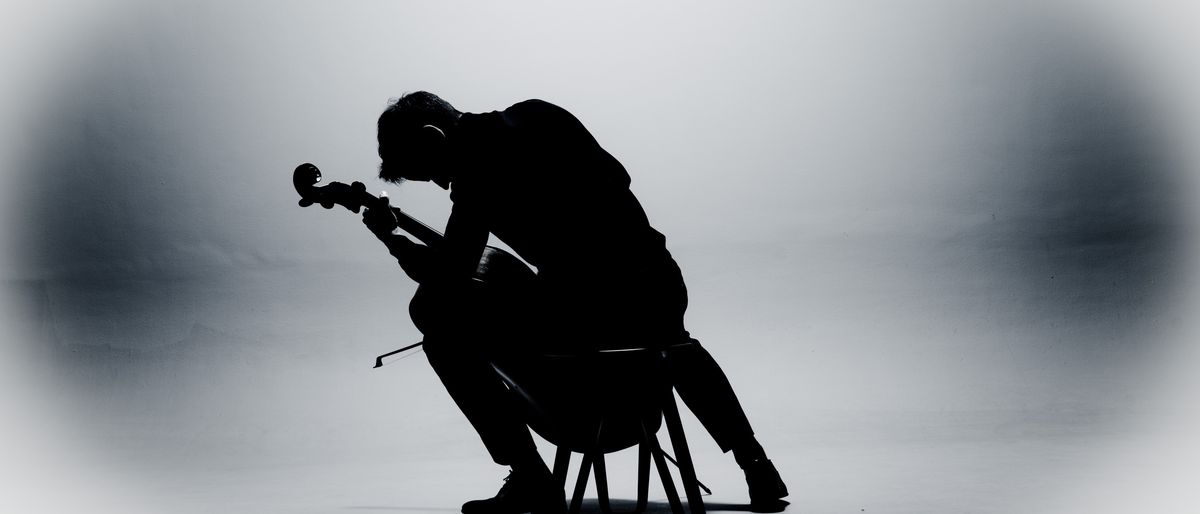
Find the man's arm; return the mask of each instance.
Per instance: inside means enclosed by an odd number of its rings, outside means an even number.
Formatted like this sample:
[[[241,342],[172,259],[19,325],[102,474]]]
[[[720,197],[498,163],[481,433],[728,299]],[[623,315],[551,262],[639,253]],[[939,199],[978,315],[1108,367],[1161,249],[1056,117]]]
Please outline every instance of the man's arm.
[[[363,214],[363,222],[372,233],[383,243],[391,255],[396,258],[399,264],[408,276],[419,283],[429,280],[432,274],[435,260],[434,249],[414,242],[400,232],[396,217],[388,203],[387,197],[381,197],[381,204],[374,207],[368,207]]]
[[[429,246],[415,243],[400,232],[396,216],[388,205],[386,197],[381,197],[382,204],[366,210],[363,215],[363,222],[397,260],[408,276],[420,283],[438,282],[448,288],[453,288],[469,280],[474,276],[488,238],[488,232],[478,215],[467,205],[455,204],[447,224],[445,235],[437,245]]]
[[[394,233],[381,238],[391,255],[396,258],[398,263],[407,275],[419,284],[430,280],[435,258],[435,251],[429,247],[412,241],[404,235]]]
[[[460,201],[455,203],[448,220],[442,244],[434,249],[439,266],[438,273],[442,279],[452,282],[471,279],[475,274],[488,239],[489,233],[480,214],[468,202]]]

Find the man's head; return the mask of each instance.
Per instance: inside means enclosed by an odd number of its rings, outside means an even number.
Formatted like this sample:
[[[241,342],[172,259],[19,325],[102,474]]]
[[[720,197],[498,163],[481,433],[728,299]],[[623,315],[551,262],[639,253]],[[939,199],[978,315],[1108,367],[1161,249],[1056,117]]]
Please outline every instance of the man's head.
[[[420,91],[407,94],[389,104],[378,120],[378,149],[381,160],[379,177],[385,181],[398,182],[405,180],[433,181],[445,189],[449,187],[449,167],[447,151],[447,132],[457,121],[461,113],[446,101],[431,93]]]

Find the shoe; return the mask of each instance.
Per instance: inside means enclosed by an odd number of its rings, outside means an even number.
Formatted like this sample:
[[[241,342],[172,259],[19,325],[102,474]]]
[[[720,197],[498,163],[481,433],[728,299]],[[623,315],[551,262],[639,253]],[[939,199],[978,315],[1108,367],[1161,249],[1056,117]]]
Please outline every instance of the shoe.
[[[462,505],[462,514],[517,514],[529,512],[533,514],[561,514],[566,512],[565,494],[562,488],[549,473],[539,474],[513,472],[504,479],[505,483],[493,498],[469,501]]]
[[[753,460],[743,468],[745,475],[752,506],[771,507],[780,504],[782,499],[788,495],[787,489],[773,463],[767,458]]]

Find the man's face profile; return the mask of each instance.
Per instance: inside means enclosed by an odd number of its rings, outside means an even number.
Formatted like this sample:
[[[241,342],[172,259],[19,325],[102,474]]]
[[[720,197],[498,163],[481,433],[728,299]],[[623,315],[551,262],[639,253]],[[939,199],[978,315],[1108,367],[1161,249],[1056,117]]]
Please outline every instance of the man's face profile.
[[[443,168],[444,164],[437,156],[444,140],[444,136],[436,138],[423,137],[426,131],[421,128],[403,131],[398,134],[393,133],[390,137],[381,135],[379,139],[380,177],[426,182],[432,181],[444,189],[449,189],[449,179]]]

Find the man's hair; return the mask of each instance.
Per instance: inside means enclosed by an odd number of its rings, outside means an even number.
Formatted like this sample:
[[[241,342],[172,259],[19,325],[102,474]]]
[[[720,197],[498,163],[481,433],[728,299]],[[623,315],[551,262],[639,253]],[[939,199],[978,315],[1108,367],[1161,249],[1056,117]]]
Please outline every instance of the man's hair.
[[[425,91],[419,91],[406,94],[397,99],[391,100],[379,119],[378,129],[383,130],[409,130],[427,125],[434,125],[446,130],[449,124],[455,121],[460,113],[452,105],[436,95]]]
[[[379,145],[394,145],[402,138],[412,134],[425,125],[433,125],[445,130],[456,121],[461,113],[448,102],[434,94],[422,90],[406,94],[397,99],[391,100],[379,118],[377,126]],[[403,176],[397,173],[397,170],[381,166],[379,176],[384,181],[397,182],[403,180]]]

